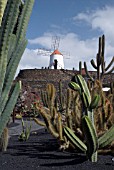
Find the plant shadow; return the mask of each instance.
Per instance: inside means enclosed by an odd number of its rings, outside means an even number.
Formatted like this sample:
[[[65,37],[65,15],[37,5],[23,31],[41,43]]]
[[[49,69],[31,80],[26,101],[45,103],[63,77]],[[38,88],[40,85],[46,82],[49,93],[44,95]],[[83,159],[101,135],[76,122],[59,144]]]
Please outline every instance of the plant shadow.
[[[56,166],[73,165],[82,163],[87,160],[85,155],[71,152],[63,152],[59,150],[59,144],[58,144],[56,139],[53,139],[51,135],[47,133],[43,132],[42,133],[38,133],[38,135],[31,135],[29,140],[25,142],[19,142],[18,140],[18,136],[12,137],[9,144],[8,151],[4,154],[10,154],[8,155],[13,156],[22,157],[29,158],[27,157],[35,159],[34,158],[38,160],[40,164],[40,166],[46,166],[50,167],[52,166]]]

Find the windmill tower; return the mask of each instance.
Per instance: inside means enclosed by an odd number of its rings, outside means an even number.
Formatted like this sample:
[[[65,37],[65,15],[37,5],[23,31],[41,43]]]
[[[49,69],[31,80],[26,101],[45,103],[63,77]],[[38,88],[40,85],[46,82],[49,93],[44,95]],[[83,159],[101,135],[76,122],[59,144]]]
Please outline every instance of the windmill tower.
[[[49,68],[52,69],[64,69],[64,64],[63,55],[59,52],[58,47],[59,47],[60,37],[54,36],[56,37],[52,37],[52,48],[55,50],[51,53],[50,58]]]
[[[67,57],[68,58],[63,57],[63,53],[65,56],[70,56],[70,54],[68,53],[62,52],[62,53],[58,50],[60,41],[60,37],[56,36],[53,36],[52,39],[51,50],[43,49],[38,49],[38,53],[36,54],[40,55],[44,55],[48,56],[50,55],[49,67],[49,69],[64,69],[64,59],[70,59]]]

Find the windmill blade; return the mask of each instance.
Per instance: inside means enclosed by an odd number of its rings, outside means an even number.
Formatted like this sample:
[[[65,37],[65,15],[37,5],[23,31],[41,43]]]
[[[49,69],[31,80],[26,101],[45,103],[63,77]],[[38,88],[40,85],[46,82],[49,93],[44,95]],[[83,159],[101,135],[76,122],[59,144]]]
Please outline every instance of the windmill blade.
[[[55,50],[59,48],[60,38],[59,36],[53,36],[52,38],[52,42],[51,46],[52,50]]]
[[[52,52],[52,51],[44,48],[40,48],[39,50],[38,48],[37,55],[50,56],[50,55]]]

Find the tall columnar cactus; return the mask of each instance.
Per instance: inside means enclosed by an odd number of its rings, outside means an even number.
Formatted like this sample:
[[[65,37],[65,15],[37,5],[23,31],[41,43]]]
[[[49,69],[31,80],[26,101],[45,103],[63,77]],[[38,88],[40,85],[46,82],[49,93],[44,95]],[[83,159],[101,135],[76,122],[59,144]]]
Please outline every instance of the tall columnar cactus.
[[[7,4],[7,0],[1,0],[0,5],[0,25],[1,27],[2,19],[4,14],[4,10],[5,10]]]
[[[59,84],[59,99],[60,103],[59,106],[60,110],[63,110],[64,106],[63,107],[64,102],[63,104],[63,99],[62,86],[62,81],[60,79]]]
[[[93,59],[89,62],[91,62],[91,64],[97,72],[97,79],[99,80],[103,80],[104,76],[113,72],[114,70],[114,65],[113,67],[114,63],[114,55],[108,65],[106,67],[105,56],[105,37],[104,35],[101,37],[99,37],[98,54],[97,52],[96,59],[96,63]],[[89,80],[94,81],[94,79],[90,74],[87,68],[86,62],[84,62],[84,66],[87,76],[91,79]],[[79,66],[80,68],[81,63],[80,61]]]
[[[22,0],[7,0],[7,2],[2,19],[1,25],[0,28],[0,137],[1,135],[3,130],[8,120],[16,102],[20,90],[20,86],[18,82],[12,87],[12,85],[16,70],[22,55],[24,51],[27,44],[27,41],[25,37],[28,23],[32,9],[34,2],[34,0],[27,0],[23,2]],[[3,3],[3,1],[0,1],[0,7]],[[6,2],[5,0],[4,3]]]
[[[91,63],[94,68],[97,69],[97,75],[98,79],[102,79],[104,75],[110,74],[114,69],[114,65],[113,67],[114,61],[114,56],[113,56],[111,61],[110,62],[107,66],[106,68],[106,65],[104,56],[105,50],[105,36],[104,35],[101,37],[99,37],[99,46],[98,53],[96,58],[97,62],[97,64],[95,64],[94,60],[91,60]],[[100,72],[100,67],[101,69],[101,75]],[[112,69],[111,67],[112,65]]]

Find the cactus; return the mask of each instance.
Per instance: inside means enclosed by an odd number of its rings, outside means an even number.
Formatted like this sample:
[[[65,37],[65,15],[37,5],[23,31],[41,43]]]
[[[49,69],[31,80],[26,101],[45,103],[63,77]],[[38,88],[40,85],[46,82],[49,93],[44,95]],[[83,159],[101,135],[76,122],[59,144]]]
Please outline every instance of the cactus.
[[[4,5],[4,13],[2,10],[3,15],[1,24],[0,29],[0,137],[2,133],[2,132],[6,125],[12,112],[19,94],[20,90],[20,83],[18,82],[12,87],[13,80],[16,72],[17,67],[27,44],[27,41],[25,37],[28,23],[32,9],[34,2],[34,0],[26,0],[24,3],[20,0],[7,0],[6,8]],[[3,2],[4,1],[0,1],[0,7]],[[6,2],[5,0],[4,3]]]
[[[59,102],[60,102],[59,106],[59,110],[62,111],[63,111],[64,107],[63,97],[62,90],[62,81],[60,79],[59,84]]]
[[[96,155],[96,152],[98,148],[98,140],[95,128],[88,116],[84,115],[82,118],[82,124],[83,130],[87,145],[87,156],[91,161],[92,157],[94,157],[94,152]],[[96,161],[95,159],[94,161]]]
[[[107,75],[113,72],[114,70],[114,65],[113,67],[114,61],[114,55],[112,58],[109,64],[106,66],[105,57],[104,55],[105,51],[105,37],[104,35],[101,37],[99,37],[98,54],[97,52],[96,59],[96,64],[95,61],[93,59],[90,61],[92,66],[93,66],[93,67],[97,72],[97,79],[102,81],[105,75]],[[90,79],[93,83],[94,81],[94,79],[90,74],[87,68],[86,62],[84,62],[84,65],[85,71],[87,75]],[[80,62],[79,65],[80,67]]]
[[[99,134],[97,133],[95,117],[96,116],[95,112],[97,112],[97,114],[101,103],[104,103],[104,95],[102,91],[102,84],[97,80],[96,82],[90,91],[85,80],[84,79],[81,75],[78,75],[74,76],[68,86],[72,89],[67,88],[67,93],[66,104],[62,113],[58,112],[61,110],[57,110],[53,104],[53,114],[51,114],[51,109],[46,107],[42,108],[37,108],[44,120],[43,122],[38,120],[38,119],[34,121],[47,128],[50,133],[58,140],[59,140],[60,148],[63,149],[67,149],[68,147],[72,147],[76,149],[78,148],[82,151],[86,153],[87,157],[90,161],[95,162],[97,161],[97,154],[102,147],[102,143],[105,143],[105,146],[113,141],[112,132],[113,134],[113,129],[106,132],[106,136],[102,137],[104,132],[99,136]],[[53,90],[52,85],[47,85],[49,92],[47,91],[48,96],[53,96],[53,102],[51,103],[55,103],[56,96],[55,95],[57,94],[52,95]],[[51,99],[51,97],[49,98],[47,99]]]
[[[82,118],[82,122],[83,132],[87,146],[87,152],[86,152],[88,159],[92,161],[92,162],[96,162],[97,160],[97,150],[98,150],[110,144],[114,139],[113,133],[114,131],[114,125],[104,134],[100,137],[97,137],[97,130],[95,129],[96,127],[94,123],[94,113],[93,109],[97,109],[100,99],[100,95],[102,98],[102,88],[101,84],[98,82],[97,82],[99,85],[101,96],[100,94],[94,94],[92,98],[89,90],[85,81],[81,75],[77,75],[77,76],[71,80],[74,80],[75,82],[70,84],[69,85],[72,89],[77,91],[79,92],[84,106],[83,110],[84,112]],[[66,130],[66,126],[64,131],[66,136],[70,141],[71,142],[81,142],[79,143],[81,144],[77,145],[80,149],[80,145],[83,146],[83,141],[81,141],[76,137],[78,136],[74,135],[73,130],[67,128],[67,132]],[[81,89],[80,91],[78,85],[79,85]],[[95,90],[95,87],[93,89]],[[97,92],[94,91],[94,92],[95,93]]]
[[[21,141],[27,141],[29,139],[31,128],[31,124],[30,124],[29,128],[27,124],[26,123],[26,127],[23,119],[21,116],[22,127],[22,131],[18,138],[20,142]]]
[[[7,0],[1,0],[0,5],[0,25],[1,27],[2,19],[4,14],[4,10],[5,10],[7,4]]]
[[[47,94],[48,104],[48,108],[49,108],[52,116],[53,118],[53,110],[55,103],[54,104],[55,100],[55,96],[56,90],[53,84],[47,84],[47,90],[46,88]]]
[[[114,124],[107,132],[98,139],[100,149],[101,148],[103,148],[111,143],[114,139],[114,134],[113,136],[114,132]]]
[[[1,136],[0,141],[0,151],[4,151],[3,152],[7,150],[8,142],[9,141],[8,138],[9,140],[8,129],[9,128],[5,127]]]
[[[64,127],[64,132],[66,135],[66,136],[71,143],[76,147],[77,147],[81,150],[85,152],[87,151],[87,146],[77,137],[69,127]]]
[[[82,62],[80,60],[79,65],[79,74],[82,75]]]
[[[82,116],[83,114],[82,121],[82,127],[84,127],[83,129],[85,135],[86,133],[86,140],[88,148],[87,150],[87,154],[88,158],[93,160],[94,156],[94,153],[96,156],[96,150],[91,148],[94,148],[96,146],[97,148],[97,144],[96,144],[93,143],[96,141],[96,143],[97,143],[96,132],[94,129],[95,128],[94,121],[93,108],[96,108],[98,105],[99,100],[99,96],[96,96],[92,101],[91,95],[86,82],[82,76],[80,75],[76,75],[78,76],[75,76],[74,80],[76,81],[72,83],[69,83],[69,87],[73,88],[73,90],[78,90],[78,91],[80,94],[82,100],[83,106],[83,110],[82,108],[83,113]],[[96,159],[94,161],[98,160],[97,159],[97,156]],[[94,140],[95,138],[96,140]]]

